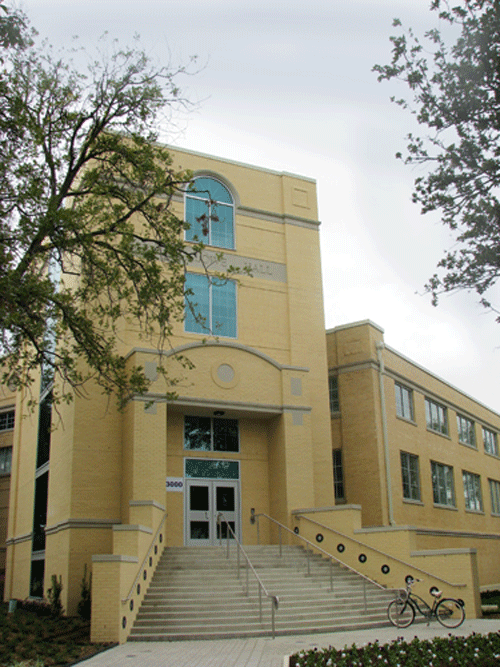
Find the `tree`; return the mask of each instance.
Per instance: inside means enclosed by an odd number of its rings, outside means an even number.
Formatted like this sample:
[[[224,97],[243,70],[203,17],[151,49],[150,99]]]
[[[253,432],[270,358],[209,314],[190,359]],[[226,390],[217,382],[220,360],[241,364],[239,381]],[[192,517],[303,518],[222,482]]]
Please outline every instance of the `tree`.
[[[157,143],[157,129],[176,105],[183,103],[176,81],[185,68],[157,67],[138,49],[114,50],[108,58],[92,60],[86,72],[79,72],[66,53],[57,58],[47,44],[38,45],[28,35],[28,21],[23,15],[13,13],[0,21],[0,46],[4,47],[0,76],[0,344],[0,361],[4,369],[3,382],[12,387],[29,386],[41,366],[45,378],[59,380],[54,400],[67,399],[92,376],[107,393],[115,392],[122,404],[132,392],[144,392],[149,384],[141,368],[128,368],[117,346],[117,328],[127,322],[162,351],[176,321],[184,316],[184,277],[186,265],[201,254],[202,244],[184,244],[184,222],[171,211],[172,198],[188,183],[191,174],[175,170],[170,152]]]
[[[442,24],[455,40],[449,47],[442,30],[432,29],[425,34],[425,41],[419,40],[411,29],[390,38],[393,45],[391,65],[373,67],[380,80],[400,79],[410,88],[412,101],[392,98],[402,108],[409,109],[419,123],[427,128],[427,135],[419,138],[409,133],[405,164],[428,166],[426,174],[415,179],[413,200],[421,205],[421,212],[440,211],[443,223],[455,232],[456,244],[438,263],[439,270],[426,285],[436,305],[439,294],[463,289],[477,291],[484,306],[492,307],[486,292],[497,282],[500,273],[500,3],[496,0],[461,0],[459,6],[452,7],[444,0],[433,0],[431,9],[437,12]],[[401,30],[401,22],[395,19],[393,25]]]

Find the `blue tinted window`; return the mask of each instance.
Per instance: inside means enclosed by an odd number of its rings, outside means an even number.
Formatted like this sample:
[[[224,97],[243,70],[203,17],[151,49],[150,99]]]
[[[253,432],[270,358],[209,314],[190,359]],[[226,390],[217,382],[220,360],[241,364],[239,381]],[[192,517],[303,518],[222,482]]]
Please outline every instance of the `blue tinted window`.
[[[222,281],[215,279],[209,279],[205,274],[186,274],[185,288],[186,292],[185,323],[185,330],[188,332],[235,338],[237,337],[236,314],[236,284],[232,281]]]
[[[234,208],[232,196],[227,188],[216,180],[206,177],[201,177],[193,180],[193,187],[186,192],[185,201],[185,209],[186,221],[190,226],[186,233],[186,241],[199,241],[209,245],[227,248],[234,248]]]

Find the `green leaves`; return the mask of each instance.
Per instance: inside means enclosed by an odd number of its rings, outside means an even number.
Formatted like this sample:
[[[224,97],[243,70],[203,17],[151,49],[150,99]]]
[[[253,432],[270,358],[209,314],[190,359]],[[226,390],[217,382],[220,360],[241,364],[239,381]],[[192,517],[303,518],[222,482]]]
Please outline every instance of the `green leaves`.
[[[55,400],[68,399],[91,377],[108,393],[115,393],[121,406],[133,392],[145,392],[148,386],[144,373],[126,362],[117,335],[118,328],[130,327],[150,345],[162,350],[175,322],[184,318],[184,268],[200,253],[202,247],[183,244],[184,221],[172,212],[172,199],[185,188],[191,174],[173,169],[170,153],[155,142],[157,129],[176,104],[184,104],[176,81],[185,69],[156,68],[140,49],[117,50],[107,59],[92,61],[85,73],[73,69],[70,57],[55,57],[48,45],[25,44],[25,48],[6,51],[7,65],[0,76],[0,286],[2,297],[0,304],[0,360],[5,371],[2,380],[15,387],[29,386],[40,366],[56,380]],[[26,22],[20,15],[8,15],[17,21]]]
[[[422,213],[439,209],[444,224],[457,231],[457,245],[445,257],[439,266],[445,271],[435,275],[426,286],[436,304],[439,293],[469,288],[483,295],[498,279],[500,267],[500,189],[500,6],[495,0],[462,0],[461,5],[452,7],[442,0],[434,0],[430,9],[438,12],[440,19],[448,22],[457,39],[449,46],[438,29],[432,29],[426,33],[424,43],[420,43],[411,30],[390,38],[393,45],[391,65],[374,67],[379,81],[397,79],[403,82],[411,92],[410,100],[392,98],[400,106],[409,110],[427,131],[423,137],[408,136],[406,164],[428,167],[426,176],[416,178],[413,200],[420,204]],[[401,28],[401,21],[395,21],[394,26]]]

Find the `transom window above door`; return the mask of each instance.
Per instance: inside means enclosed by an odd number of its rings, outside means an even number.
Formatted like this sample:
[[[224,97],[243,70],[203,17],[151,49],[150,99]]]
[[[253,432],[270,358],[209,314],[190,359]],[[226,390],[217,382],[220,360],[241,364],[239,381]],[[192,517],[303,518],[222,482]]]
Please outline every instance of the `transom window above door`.
[[[185,194],[185,219],[189,226],[186,232],[186,241],[201,242],[207,245],[230,249],[234,249],[234,202],[229,190],[221,183],[213,178],[205,177],[194,178],[190,187]]]
[[[188,450],[227,452],[239,452],[239,435],[238,420],[234,419],[216,418],[192,416],[186,415],[184,419],[184,448]]]

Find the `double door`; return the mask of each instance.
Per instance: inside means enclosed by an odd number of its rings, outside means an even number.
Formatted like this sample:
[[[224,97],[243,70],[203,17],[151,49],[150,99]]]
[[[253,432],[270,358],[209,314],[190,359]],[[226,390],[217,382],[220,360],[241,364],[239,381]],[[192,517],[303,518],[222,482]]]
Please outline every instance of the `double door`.
[[[185,545],[190,546],[210,546],[218,544],[220,538],[225,539],[228,532],[231,538],[231,533],[227,529],[226,520],[239,540],[240,536],[239,481],[214,480],[186,480],[185,510]],[[220,525],[217,520],[219,513],[223,513],[223,519]]]

